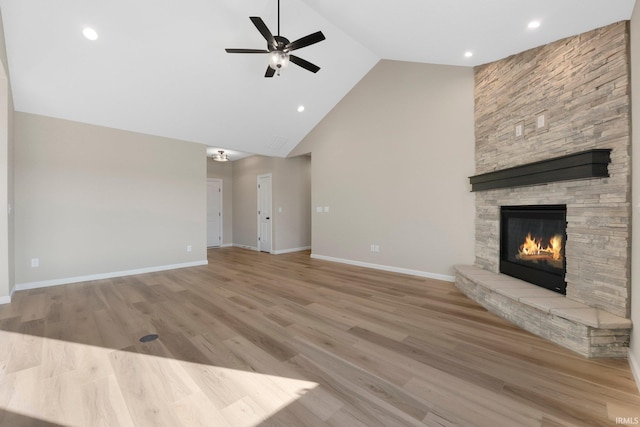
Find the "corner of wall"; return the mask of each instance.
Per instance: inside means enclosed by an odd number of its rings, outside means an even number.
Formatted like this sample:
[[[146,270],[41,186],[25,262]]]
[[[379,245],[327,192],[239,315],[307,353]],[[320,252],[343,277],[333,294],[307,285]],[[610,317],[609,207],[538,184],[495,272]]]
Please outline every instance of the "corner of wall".
[[[633,350],[629,350],[628,358],[632,373],[639,391],[640,393],[640,355],[634,354]]]
[[[637,250],[632,250],[631,261],[632,268],[631,281],[631,320],[635,326],[631,332],[629,355],[629,362],[640,391],[640,228],[632,226],[631,246]],[[631,121],[632,125],[632,153],[640,153],[640,3],[636,2],[630,23],[630,32],[631,92],[632,116]],[[640,160],[636,159],[632,164],[632,223],[637,224],[640,220],[640,164]],[[633,129],[634,122],[637,127],[634,133]]]
[[[12,293],[15,289],[14,266],[14,228],[13,217],[14,195],[14,143],[13,124],[14,110],[4,36],[4,29],[1,12],[0,13],[0,85],[0,120],[2,132],[1,139],[0,167],[2,188],[0,190],[0,212],[7,212],[7,216],[2,215],[1,225],[6,231],[0,243],[2,256],[0,260],[0,276],[3,283],[0,284],[0,302],[10,302]]]

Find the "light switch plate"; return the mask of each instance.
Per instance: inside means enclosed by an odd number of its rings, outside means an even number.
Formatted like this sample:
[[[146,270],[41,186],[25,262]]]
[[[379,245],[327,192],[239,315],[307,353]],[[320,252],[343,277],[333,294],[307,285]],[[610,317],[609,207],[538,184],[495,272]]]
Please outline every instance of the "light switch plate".
[[[536,114],[536,130],[539,132],[543,132],[548,130],[549,128],[548,121],[549,123],[548,110],[544,110],[539,112]]]
[[[521,122],[517,122],[515,126],[515,135],[516,139],[519,139],[523,137],[524,135],[524,121],[519,121]]]

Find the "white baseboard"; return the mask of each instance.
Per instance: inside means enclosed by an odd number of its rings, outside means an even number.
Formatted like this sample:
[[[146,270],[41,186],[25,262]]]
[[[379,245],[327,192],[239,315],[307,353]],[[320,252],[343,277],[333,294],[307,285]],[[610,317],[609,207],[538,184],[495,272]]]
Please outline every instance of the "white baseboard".
[[[395,267],[370,263],[364,262],[331,257],[315,254],[311,254],[311,258],[347,264],[357,266],[392,272],[417,276],[451,282],[455,282],[455,276],[444,275],[416,270]]]
[[[223,244],[219,247],[223,247],[223,248],[227,247],[231,247],[234,245],[231,243],[226,243],[228,244]]]
[[[304,246],[306,247],[293,248],[275,251],[273,251],[270,253],[277,255],[289,253],[298,252],[307,250],[311,249],[311,246]]]
[[[633,373],[639,392],[640,390],[640,360],[629,348],[628,354],[628,358],[632,373]]]
[[[0,297],[0,305],[4,304],[8,304],[12,302],[11,301],[16,290],[17,290],[15,286],[13,286],[15,287],[11,290],[9,295]]]
[[[45,287],[82,282],[89,281],[100,280],[119,277],[156,272],[176,269],[190,267],[199,266],[208,264],[207,260],[160,266],[152,267],[130,270],[74,277],[33,282],[15,284],[15,291],[34,289]]]

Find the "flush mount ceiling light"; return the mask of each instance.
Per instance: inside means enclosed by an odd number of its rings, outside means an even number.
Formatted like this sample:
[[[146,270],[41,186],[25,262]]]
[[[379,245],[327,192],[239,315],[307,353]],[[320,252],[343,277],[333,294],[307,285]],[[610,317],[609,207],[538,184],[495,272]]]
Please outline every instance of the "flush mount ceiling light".
[[[98,36],[97,31],[90,27],[85,27],[82,31],[83,36],[89,40],[94,41],[98,39]]]
[[[470,51],[466,51],[464,54],[465,57],[467,58],[471,58],[473,56],[473,52]]]
[[[534,20],[535,21],[531,21],[528,25],[529,30],[530,29],[534,29],[539,28],[541,24],[540,21]]]
[[[301,105],[297,107],[297,111],[299,112],[303,112],[305,109],[306,108],[302,105]]]
[[[265,77],[273,77],[276,72],[280,75],[280,71],[288,66],[289,61],[305,69],[314,73],[320,70],[320,67],[290,53],[291,51],[305,47],[320,42],[326,38],[321,31],[313,33],[292,42],[290,42],[287,38],[280,36],[280,1],[278,0],[278,9],[277,16],[278,34],[274,36],[260,17],[250,17],[250,19],[267,42],[267,49],[245,49],[229,48],[225,49],[227,53],[266,53],[270,54],[269,65],[265,73]]]
[[[223,162],[231,161],[230,160],[228,156],[229,155],[224,154],[224,151],[220,149],[216,155],[212,157],[214,161]]]

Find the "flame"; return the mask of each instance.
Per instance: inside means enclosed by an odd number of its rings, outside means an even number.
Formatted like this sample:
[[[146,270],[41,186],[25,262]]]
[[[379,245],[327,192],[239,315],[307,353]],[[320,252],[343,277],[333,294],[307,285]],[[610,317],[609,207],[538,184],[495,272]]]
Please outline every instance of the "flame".
[[[543,249],[540,238],[533,238],[530,233],[528,233],[523,244],[520,246],[519,255],[532,255],[549,254],[553,260],[558,261],[562,259],[562,254],[561,256],[563,236],[559,235],[555,235],[549,239],[549,246]]]
[[[562,259],[561,253],[562,247],[562,240],[563,240],[562,236],[558,235],[554,235],[550,240],[551,247],[547,247],[545,251],[550,251],[552,253],[553,259],[557,261]]]
[[[528,233],[523,244],[520,248],[520,254],[527,255],[534,255],[540,253],[541,249],[540,241],[536,240],[531,237],[531,233]]]

